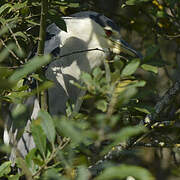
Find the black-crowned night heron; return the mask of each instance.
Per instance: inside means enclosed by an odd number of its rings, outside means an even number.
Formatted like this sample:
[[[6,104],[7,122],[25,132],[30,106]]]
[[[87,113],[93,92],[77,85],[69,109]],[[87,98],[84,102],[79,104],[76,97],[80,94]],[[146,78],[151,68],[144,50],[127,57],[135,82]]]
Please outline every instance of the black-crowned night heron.
[[[70,83],[70,80],[78,81],[80,77],[82,71],[86,72],[90,72],[95,67],[101,65],[107,56],[108,52],[112,52],[118,55],[120,52],[124,52],[136,57],[141,55],[134,50],[126,43],[122,40],[120,34],[119,29],[115,23],[110,19],[96,12],[87,11],[74,14],[70,17],[63,17],[67,28],[67,32],[60,29],[56,24],[52,24],[47,27],[47,39],[45,43],[45,54],[51,53],[56,59],[49,64],[45,73],[47,79],[54,81],[55,86],[48,90],[49,110],[51,114],[65,114],[67,100],[72,104],[75,104],[76,111],[78,111],[80,107],[80,103],[78,103],[78,98],[83,95],[82,91]],[[29,131],[29,126],[31,122],[31,120],[36,119],[39,109],[40,109],[38,99],[35,97],[31,97],[24,102],[28,105],[33,105],[34,107],[25,129],[28,130],[24,132],[22,137],[18,141],[17,147],[23,156],[25,156],[29,150],[35,147],[33,139]],[[10,143],[14,144],[16,138],[17,130],[13,128],[13,122],[10,121],[10,115],[8,119],[9,124],[6,128],[4,135],[4,141],[8,144]],[[13,152],[10,159],[14,159],[14,154]],[[9,131],[9,126],[11,128]],[[61,56],[61,58],[57,57]]]

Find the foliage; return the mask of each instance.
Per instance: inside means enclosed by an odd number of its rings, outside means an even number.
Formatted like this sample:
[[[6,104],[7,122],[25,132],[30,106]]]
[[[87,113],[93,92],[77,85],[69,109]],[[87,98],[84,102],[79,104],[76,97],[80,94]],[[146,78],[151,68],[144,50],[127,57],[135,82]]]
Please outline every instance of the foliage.
[[[91,74],[83,72],[81,76],[82,85],[72,81],[75,86],[87,91],[86,95],[82,97],[84,102],[80,112],[76,113],[72,111],[70,107],[67,107],[67,116],[54,117],[44,110],[40,110],[38,114],[38,118],[33,121],[30,130],[35,141],[36,147],[29,152],[24,160],[19,155],[14,167],[11,167],[12,163],[8,160],[2,160],[0,167],[0,178],[15,179],[19,179],[23,178],[30,179],[73,179],[84,180],[92,178],[90,172],[90,167],[95,165],[97,161],[102,159],[116,147],[120,144],[124,149],[120,152],[116,158],[103,161],[103,170],[101,174],[96,174],[95,179],[117,179],[132,178],[146,180],[155,179],[157,174],[154,173],[150,163],[143,164],[142,150],[146,144],[146,140],[151,145],[157,148],[167,147],[173,151],[178,151],[177,146],[179,139],[179,129],[175,126],[170,126],[149,130],[139,124],[146,116],[154,111],[153,106],[155,96],[157,98],[155,82],[155,78],[160,68],[166,68],[170,63],[165,57],[162,51],[163,47],[160,38],[165,38],[176,43],[179,48],[180,5],[178,0],[166,0],[162,1],[154,0],[127,0],[122,4],[121,9],[124,14],[120,14],[124,23],[124,27],[130,30],[135,30],[140,34],[144,41],[144,45],[141,49],[145,55],[143,60],[137,59],[125,59],[117,56],[112,59],[113,63],[106,63],[107,67],[113,71],[108,72],[107,68],[95,68]],[[35,45],[38,39],[40,10],[41,2],[35,0],[11,1],[11,2],[4,0],[0,2],[0,22],[1,26],[0,35],[0,98],[1,104],[0,108],[2,112],[0,118],[1,131],[3,129],[4,121],[4,117],[9,111],[9,103],[18,105],[11,108],[13,120],[21,122],[17,126],[21,128],[17,137],[21,136],[24,129],[24,124],[29,115],[29,109],[23,103],[28,99],[52,86],[52,83],[46,80],[42,72],[42,67],[49,63],[52,59],[49,55],[41,56],[28,57],[30,49]],[[66,26],[60,16],[83,10],[92,9],[92,5],[95,1],[59,0],[49,0],[47,23],[55,22],[61,29],[66,30]],[[171,110],[167,109],[164,113],[164,116],[160,117],[160,121],[172,119],[177,121],[178,112],[172,117],[168,116]],[[29,92],[33,77],[38,83],[38,88]],[[0,151],[8,153],[5,145],[1,141]],[[171,168],[173,174],[179,177],[179,169]],[[127,8],[134,9],[127,17],[126,13]],[[135,147],[139,143],[142,149]],[[137,12],[137,16],[133,15]],[[19,167],[21,171],[17,171]],[[26,81],[30,83],[23,83]]]

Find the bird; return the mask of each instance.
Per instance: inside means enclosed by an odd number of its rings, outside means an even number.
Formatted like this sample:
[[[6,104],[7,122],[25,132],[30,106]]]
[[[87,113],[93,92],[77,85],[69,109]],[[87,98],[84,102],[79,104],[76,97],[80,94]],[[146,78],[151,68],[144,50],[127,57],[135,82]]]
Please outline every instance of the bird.
[[[85,92],[72,84],[71,81],[79,82],[82,71],[83,72],[91,73],[94,68],[100,66],[108,56],[110,52],[114,54],[126,53],[134,57],[142,58],[142,55],[131,47],[123,40],[120,34],[120,29],[113,20],[100,13],[92,11],[83,11],[71,15],[67,17],[60,17],[64,20],[66,27],[66,31],[62,29],[54,23],[49,25],[46,30],[46,38],[44,50],[44,54],[51,54],[53,59],[47,66],[44,73],[47,79],[54,82],[54,86],[48,89],[48,101],[49,113],[52,115],[66,114],[66,103],[75,104],[74,109],[78,112],[81,106],[79,99],[79,97],[83,96]],[[4,142],[7,144],[14,144],[16,141],[16,148],[11,153],[10,160],[14,161],[16,157],[15,151],[18,150],[24,158],[30,150],[35,147],[35,144],[32,136],[30,132],[31,121],[37,118],[40,107],[38,98],[35,95],[27,99],[24,104],[28,106],[30,112],[25,127],[21,127],[24,131],[21,137],[17,139],[17,135],[19,130],[9,115],[6,119],[6,124],[4,134]],[[36,56],[37,52],[31,52],[30,57]]]

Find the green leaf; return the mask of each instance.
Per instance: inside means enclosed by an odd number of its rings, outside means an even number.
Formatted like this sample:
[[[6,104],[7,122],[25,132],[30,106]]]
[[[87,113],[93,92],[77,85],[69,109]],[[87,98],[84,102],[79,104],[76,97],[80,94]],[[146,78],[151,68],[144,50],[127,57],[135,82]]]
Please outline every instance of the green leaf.
[[[50,62],[50,55],[47,55],[43,56],[36,56],[32,59],[27,62],[22,68],[15,71],[9,79],[11,81],[17,81],[31,73],[37,70],[37,69]]]
[[[130,87],[144,87],[146,85],[146,81],[140,80],[142,81],[137,81],[131,82],[133,83],[128,86]]]
[[[29,76],[41,82],[43,82],[43,80],[44,79],[40,78],[39,74],[33,74],[35,73],[32,74]]]
[[[135,5],[137,2],[137,0],[127,0],[126,3],[128,5]]]
[[[147,114],[151,114],[150,113],[146,108],[134,107],[135,110],[136,108],[136,110]]]
[[[162,18],[166,16],[164,15],[166,15],[164,11],[157,11],[157,17]]]
[[[43,156],[44,157],[45,157],[46,149],[46,137],[42,128],[40,125],[37,124],[40,122],[37,122],[41,120],[38,119],[36,120],[35,120],[31,126],[31,130],[33,137],[33,138],[35,142],[36,146],[40,152]]]
[[[44,162],[40,157],[36,156],[32,159],[33,161],[33,163],[39,166],[41,166],[45,163]]]
[[[28,23],[36,26],[40,26],[40,24],[36,22],[35,22],[32,20],[26,20],[27,23],[28,21]]]
[[[128,63],[122,71],[121,76],[123,77],[132,75],[137,69],[139,67],[140,61],[139,59],[133,59],[133,60],[129,62],[131,63]]]
[[[82,71],[81,77],[83,81],[87,84],[92,84],[93,81],[91,75],[87,73],[83,72]]]
[[[128,165],[121,165],[119,166],[107,168],[103,171],[101,175],[94,179],[97,180],[106,180],[121,179],[125,179],[129,176],[131,176],[135,178],[133,179],[144,180],[155,180],[155,179],[151,174],[149,171],[144,168],[136,166]]]
[[[106,112],[108,104],[105,100],[99,100],[96,104],[96,108],[102,111],[102,112]]]
[[[147,64],[143,64],[142,63],[141,68],[147,71],[150,71],[157,74],[158,72],[158,68],[155,66]]]
[[[24,39],[25,40],[27,40],[27,36],[22,32],[20,31],[16,32],[13,34],[18,37],[18,36]]]
[[[2,14],[2,12],[8,8],[11,8],[13,6],[9,3],[7,3],[3,5],[0,7],[0,14]]]
[[[22,3],[19,2],[14,4],[12,7],[13,10],[17,10],[23,8],[27,6],[27,1],[23,2],[24,3],[20,2]]]
[[[55,126],[54,125],[53,120],[49,114],[48,112],[41,110],[40,112],[39,110],[38,117],[41,118],[41,125],[46,135],[48,140],[49,140],[50,143],[54,144],[55,138],[55,134],[56,134],[55,130]]]
[[[145,81],[130,80],[122,80],[124,81],[119,81],[119,83],[117,83],[115,91],[115,93],[119,94],[123,92],[124,91],[128,90],[127,89],[139,87],[144,87],[146,83]]]
[[[51,81],[44,81],[39,87],[32,90],[31,95],[38,93],[47,89],[51,87],[53,87],[54,83]]]
[[[102,76],[104,73],[104,71],[103,71],[98,67],[94,69],[92,73],[96,81],[97,80],[98,81]]]
[[[3,163],[0,167],[0,177],[4,177],[3,176],[8,174],[11,170],[10,165],[11,167],[11,162],[9,161],[7,161]]]
[[[128,5],[133,5],[137,4],[141,2],[147,2],[152,0],[127,0],[126,3]]]
[[[72,3],[68,3],[70,4],[68,6],[72,8],[77,8],[81,5],[78,3],[74,3],[76,2]]]

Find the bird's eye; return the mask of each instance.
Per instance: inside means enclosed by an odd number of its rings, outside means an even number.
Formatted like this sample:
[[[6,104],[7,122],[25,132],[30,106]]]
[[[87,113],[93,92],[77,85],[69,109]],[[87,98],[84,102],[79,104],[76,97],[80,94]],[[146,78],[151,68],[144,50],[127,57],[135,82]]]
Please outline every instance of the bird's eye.
[[[113,32],[110,30],[105,30],[106,35],[109,37],[111,36]]]

